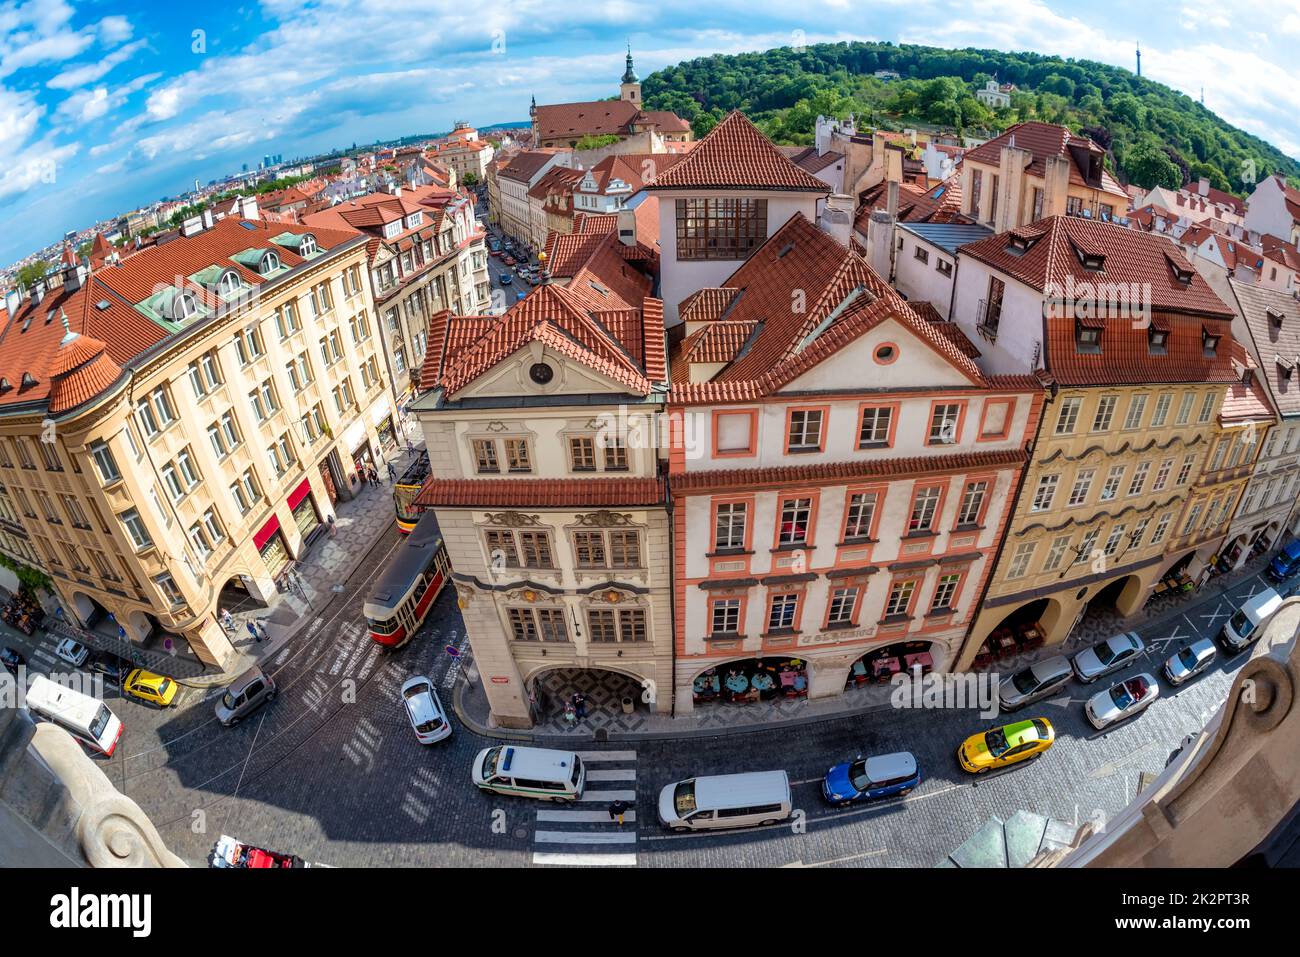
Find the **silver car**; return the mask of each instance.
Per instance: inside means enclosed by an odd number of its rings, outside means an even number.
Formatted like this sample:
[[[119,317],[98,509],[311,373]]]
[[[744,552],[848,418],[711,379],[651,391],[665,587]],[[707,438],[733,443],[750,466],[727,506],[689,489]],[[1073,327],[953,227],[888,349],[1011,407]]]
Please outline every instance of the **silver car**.
[[[64,638],[56,646],[55,653],[59,658],[75,667],[81,667],[86,661],[89,655],[89,649],[85,646],[71,638]]]
[[[1147,672],[1120,682],[1108,689],[1093,696],[1085,705],[1086,716],[1091,724],[1099,730],[1109,725],[1137,714],[1149,707],[1159,697],[1159,686],[1154,677]]]
[[[453,732],[444,710],[429,678],[422,676],[416,676],[407,680],[402,687],[401,694],[405,704],[407,715],[415,732],[418,741],[423,744],[428,744],[443,740]]]
[[[1056,656],[1033,664],[1001,681],[999,689],[999,705],[1002,710],[1012,711],[1049,696],[1065,686],[1073,676],[1070,662],[1063,656]]]
[[[1073,670],[1081,682],[1089,683],[1134,663],[1143,652],[1145,647],[1138,635],[1134,631],[1114,636],[1075,655],[1071,662]]]
[[[1213,641],[1204,637],[1192,643],[1169,658],[1165,663],[1163,669],[1165,676],[1173,686],[1180,685],[1204,671],[1217,658],[1217,651]]]
[[[227,687],[226,691],[217,702],[215,709],[217,719],[225,726],[232,726],[264,704],[274,699],[277,692],[277,688],[273,679],[254,666],[239,676]]]

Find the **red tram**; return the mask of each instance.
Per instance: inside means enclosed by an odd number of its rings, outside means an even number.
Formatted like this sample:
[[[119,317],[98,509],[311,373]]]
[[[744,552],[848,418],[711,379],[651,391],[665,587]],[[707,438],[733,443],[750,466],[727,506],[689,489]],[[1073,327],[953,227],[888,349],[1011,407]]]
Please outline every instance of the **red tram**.
[[[381,645],[392,648],[401,647],[419,630],[437,596],[448,581],[450,569],[446,551],[434,512],[428,511],[422,515],[367,597],[363,607],[371,638]]]

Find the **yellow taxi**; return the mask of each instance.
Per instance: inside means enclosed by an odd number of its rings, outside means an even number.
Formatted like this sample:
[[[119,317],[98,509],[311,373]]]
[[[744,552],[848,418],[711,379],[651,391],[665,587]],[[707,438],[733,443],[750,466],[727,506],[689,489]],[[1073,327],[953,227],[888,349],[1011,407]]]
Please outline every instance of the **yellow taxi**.
[[[175,680],[140,669],[134,669],[128,675],[123,686],[124,693],[141,700],[162,707],[172,704],[177,692],[177,685]]]
[[[1056,737],[1051,723],[1043,718],[1033,718],[998,727],[969,737],[957,751],[957,757],[963,769],[971,773],[982,773],[1039,756],[1052,746]]]

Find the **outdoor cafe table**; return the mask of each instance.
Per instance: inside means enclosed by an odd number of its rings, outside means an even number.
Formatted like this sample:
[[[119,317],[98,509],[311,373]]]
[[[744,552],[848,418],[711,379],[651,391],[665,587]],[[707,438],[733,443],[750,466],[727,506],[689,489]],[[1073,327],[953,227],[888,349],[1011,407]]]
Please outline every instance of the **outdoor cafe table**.
[[[899,671],[901,667],[897,657],[890,657],[877,660],[874,664],[874,670],[876,677],[895,673]]]
[[[728,676],[725,682],[727,689],[732,692],[737,694],[746,692],[749,687],[749,680],[742,674],[736,673]]]
[[[764,672],[760,672],[753,677],[751,684],[754,689],[760,691],[767,691],[772,689],[774,685],[771,675]]]

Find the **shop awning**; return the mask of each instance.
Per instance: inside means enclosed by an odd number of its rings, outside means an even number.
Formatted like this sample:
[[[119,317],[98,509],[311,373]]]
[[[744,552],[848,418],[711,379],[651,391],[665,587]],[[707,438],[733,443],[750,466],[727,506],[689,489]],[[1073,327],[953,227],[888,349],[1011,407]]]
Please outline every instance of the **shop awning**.
[[[256,533],[253,540],[255,547],[260,551],[263,546],[279,531],[280,525],[277,516],[272,516],[270,520]]]
[[[310,492],[310,479],[304,479],[299,486],[294,489],[287,499],[287,503],[290,509],[295,509]]]

